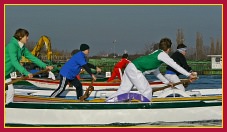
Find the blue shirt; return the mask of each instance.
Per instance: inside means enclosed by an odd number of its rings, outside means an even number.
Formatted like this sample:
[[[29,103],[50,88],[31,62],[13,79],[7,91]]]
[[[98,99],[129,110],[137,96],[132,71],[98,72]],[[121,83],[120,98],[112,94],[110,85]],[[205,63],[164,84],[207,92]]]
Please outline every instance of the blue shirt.
[[[30,69],[30,73],[34,74],[40,71],[36,69],[32,69],[31,71]]]
[[[85,54],[81,51],[79,51],[79,52],[73,55],[70,59],[70,60],[66,62],[63,66],[60,71],[60,74],[68,79],[73,80],[80,72],[83,65],[87,64]]]

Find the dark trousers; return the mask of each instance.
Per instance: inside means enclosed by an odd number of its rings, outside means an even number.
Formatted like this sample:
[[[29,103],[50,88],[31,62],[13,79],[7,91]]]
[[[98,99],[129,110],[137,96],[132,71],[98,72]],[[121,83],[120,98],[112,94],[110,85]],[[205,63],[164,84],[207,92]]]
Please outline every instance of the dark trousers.
[[[52,93],[50,97],[58,97],[62,94],[60,93],[63,93],[68,83],[72,84],[76,89],[77,97],[77,99],[79,99],[81,95],[82,96],[83,95],[83,91],[81,82],[76,78],[78,77],[76,77],[72,80],[67,79],[67,78],[62,76],[61,74],[60,76],[60,82],[58,88]]]

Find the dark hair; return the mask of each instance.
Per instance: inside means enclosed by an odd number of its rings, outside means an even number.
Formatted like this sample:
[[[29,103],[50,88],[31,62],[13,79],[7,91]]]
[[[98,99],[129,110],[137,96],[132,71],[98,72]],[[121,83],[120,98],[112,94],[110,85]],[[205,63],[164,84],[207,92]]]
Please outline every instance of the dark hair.
[[[170,39],[168,38],[162,38],[160,41],[159,45],[159,49],[164,50],[162,51],[166,51],[170,48],[171,48],[172,43]]]
[[[79,49],[76,49],[71,52],[71,56],[72,56],[80,51]]]
[[[184,48],[188,47],[187,46],[183,44],[178,44],[177,49]]]
[[[122,58],[128,58],[128,54],[126,53],[122,55]]]
[[[24,29],[18,28],[20,29],[17,29],[14,35],[15,38],[20,41],[24,36],[29,36],[29,32],[25,29]]]

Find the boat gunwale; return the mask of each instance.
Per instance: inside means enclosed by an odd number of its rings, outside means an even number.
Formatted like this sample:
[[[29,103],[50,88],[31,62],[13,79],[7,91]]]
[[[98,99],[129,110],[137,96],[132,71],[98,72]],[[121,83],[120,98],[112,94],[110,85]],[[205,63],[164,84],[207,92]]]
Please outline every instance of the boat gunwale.
[[[21,97],[21,102],[20,100],[9,104],[4,107],[9,108],[21,108],[48,109],[148,109],[169,108],[178,108],[197,107],[218,106],[222,106],[222,96],[216,96],[194,97],[187,97],[167,98],[153,98],[153,102],[140,102],[137,100],[133,100],[130,102],[121,102],[109,103],[105,102],[105,99],[96,99],[88,101],[84,101],[82,102],[78,100],[73,100],[57,98],[45,98],[33,96],[27,96],[17,95],[14,97],[19,98]]]
[[[29,78],[25,80],[25,81],[42,82],[53,84],[58,84],[60,80],[43,79],[37,78]],[[119,82],[95,82],[94,81],[93,86],[117,86],[121,83]],[[151,81],[153,82],[149,82],[151,86],[152,84],[154,85],[161,84],[165,85],[160,81]],[[80,80],[83,82],[81,82],[84,86],[89,85],[90,85],[90,81],[86,81]]]
[[[179,101],[177,102],[164,102],[144,103],[59,103],[53,102],[49,103],[31,102],[19,102],[11,103],[6,106],[6,108],[10,108],[35,109],[61,109],[68,110],[66,109],[75,110],[106,110],[129,109],[162,109],[181,108],[188,108],[203,107],[222,106],[222,102],[220,101],[211,101],[207,102],[201,101]]]

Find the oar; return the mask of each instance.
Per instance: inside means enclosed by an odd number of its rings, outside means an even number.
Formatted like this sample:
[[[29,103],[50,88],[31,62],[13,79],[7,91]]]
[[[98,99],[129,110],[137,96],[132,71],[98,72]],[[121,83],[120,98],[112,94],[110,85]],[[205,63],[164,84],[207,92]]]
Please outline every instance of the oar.
[[[167,88],[172,87],[171,85],[166,85],[168,86],[159,87],[161,88],[156,88],[152,90],[152,94],[157,91],[163,90]],[[187,80],[183,80],[179,82],[173,84],[173,87],[180,84],[189,83],[190,81],[190,79],[185,79]],[[198,78],[192,78],[196,80],[199,78],[197,77]]]
[[[91,83],[87,89],[86,90],[84,94],[84,96],[83,94],[80,98],[80,101],[83,101],[89,97],[92,91],[94,91],[93,82],[95,81],[92,79]]]
[[[5,83],[5,89],[7,90],[8,89],[8,85],[15,83],[19,81],[24,80],[30,77],[26,76],[25,76],[20,78],[10,81],[12,82]],[[48,69],[44,69],[46,70],[42,70],[33,74],[33,76],[38,75],[40,74],[48,71]]]

